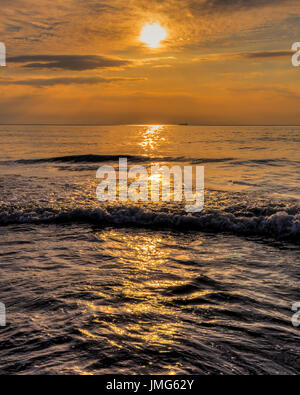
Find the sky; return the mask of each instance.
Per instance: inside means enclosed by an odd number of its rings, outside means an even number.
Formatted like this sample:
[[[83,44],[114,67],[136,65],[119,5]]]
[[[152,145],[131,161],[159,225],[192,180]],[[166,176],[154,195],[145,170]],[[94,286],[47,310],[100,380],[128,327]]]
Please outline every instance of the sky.
[[[220,125],[300,125],[300,68],[292,67],[291,56],[291,47],[294,42],[300,42],[300,0],[38,0],[0,0],[0,41],[6,45],[7,57],[7,67],[0,67],[0,123],[115,124],[123,123],[170,124],[182,123]],[[139,40],[144,25],[158,23],[168,34],[158,48],[152,48]]]

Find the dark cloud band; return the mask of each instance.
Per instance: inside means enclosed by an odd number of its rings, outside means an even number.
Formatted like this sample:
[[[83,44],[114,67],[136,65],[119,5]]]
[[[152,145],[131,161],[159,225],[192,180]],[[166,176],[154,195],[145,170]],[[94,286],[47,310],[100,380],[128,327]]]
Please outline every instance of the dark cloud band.
[[[203,0],[199,2],[199,0],[188,0],[188,3],[191,9],[205,10],[212,11],[234,11],[240,9],[246,9],[259,7],[270,6],[278,5],[283,4],[288,2],[288,0]]]
[[[26,68],[55,69],[77,71],[91,70],[103,68],[119,68],[130,64],[130,61],[103,56],[97,55],[23,55],[21,56],[10,57],[6,60],[9,62],[21,64]]]
[[[137,81],[146,80],[143,78],[134,78],[112,77],[113,78],[105,77],[58,77],[56,78],[33,78],[21,80],[6,80],[4,79],[0,80],[0,85],[18,85],[38,87],[43,87],[61,85],[71,85],[75,84],[84,85],[94,85],[102,83],[112,83],[125,81]]]
[[[284,57],[291,56],[293,52],[289,50],[283,50],[279,51],[263,51],[244,53],[240,54],[239,56],[246,59],[252,59],[269,58]]]

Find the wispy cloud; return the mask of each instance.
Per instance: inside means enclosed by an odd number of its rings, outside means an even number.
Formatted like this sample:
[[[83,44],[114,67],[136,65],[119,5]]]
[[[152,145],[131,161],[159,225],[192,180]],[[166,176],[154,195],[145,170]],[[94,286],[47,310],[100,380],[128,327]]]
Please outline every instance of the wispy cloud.
[[[142,81],[146,78],[137,78],[115,77],[58,77],[56,78],[38,78],[18,79],[14,79],[8,80],[4,79],[0,79],[0,85],[19,85],[37,87],[47,87],[59,85],[71,85],[75,84],[82,85],[94,85],[104,83],[111,83],[131,81]]]
[[[266,6],[271,6],[283,4],[288,2],[290,0],[199,0],[189,0],[188,3],[191,9],[197,9],[213,11],[234,11],[244,9],[265,7]]]
[[[6,42],[15,56],[24,53],[24,48],[30,53],[53,53],[53,49],[59,53],[80,53],[83,47],[86,53],[95,53],[95,48],[101,47],[101,54],[126,54],[125,57],[132,57],[132,51],[138,48],[142,48],[139,41],[139,33],[144,23],[153,20],[160,22],[168,29],[168,39],[165,43],[165,49],[175,49],[179,51],[186,49],[195,49],[213,42],[222,47],[233,44],[240,48],[243,41],[253,40],[257,42],[266,40],[265,32],[270,30],[282,40],[285,34],[291,33],[291,21],[284,22],[289,17],[299,17],[299,0],[150,0],[56,0],[52,2],[48,0],[1,0],[0,30],[1,40]],[[27,67],[39,67],[35,64]],[[235,18],[233,24],[231,18]]]
[[[291,56],[293,52],[289,50],[277,50],[272,51],[263,51],[249,52],[237,54],[236,56],[240,58],[249,59],[260,59],[267,58],[265,59],[272,58],[285,57],[289,57]]]
[[[79,71],[99,69],[112,68],[117,68],[125,66],[130,64],[131,62],[128,60],[119,59],[105,56],[95,55],[20,55],[22,56],[8,57],[7,61],[14,63],[22,64],[23,67],[27,68],[50,69],[64,70]]]
[[[228,53],[221,53],[211,54],[194,58],[193,61],[196,62],[211,62],[239,60],[252,60],[280,58],[291,57],[294,52],[290,50],[274,50],[270,51],[256,51],[250,52]]]

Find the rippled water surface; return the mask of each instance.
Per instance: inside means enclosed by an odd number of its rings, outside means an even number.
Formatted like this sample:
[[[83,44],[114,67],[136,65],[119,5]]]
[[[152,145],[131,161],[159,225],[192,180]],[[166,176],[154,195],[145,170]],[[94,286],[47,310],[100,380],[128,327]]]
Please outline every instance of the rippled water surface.
[[[137,126],[1,126],[0,191],[0,301],[6,304],[8,326],[0,328],[0,371],[4,373],[67,374],[121,373],[160,374],[166,373],[221,374],[297,374],[300,370],[300,330],[291,324],[293,302],[300,301],[299,288],[300,182],[299,169],[300,127],[241,127]],[[186,214],[183,203],[99,203],[96,198],[96,169],[105,163],[117,167],[119,157],[127,157],[130,165],[205,165],[205,207],[202,213]]]

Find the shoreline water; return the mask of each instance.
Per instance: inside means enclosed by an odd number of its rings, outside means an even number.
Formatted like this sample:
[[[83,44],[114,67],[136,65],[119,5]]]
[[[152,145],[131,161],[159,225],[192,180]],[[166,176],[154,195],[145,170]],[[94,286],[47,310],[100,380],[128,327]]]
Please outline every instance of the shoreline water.
[[[0,233],[1,301],[6,307],[6,327],[1,328],[0,371],[10,374],[300,374],[300,331],[292,324],[292,308],[298,297],[300,251],[299,246],[300,219],[299,164],[297,144],[300,140],[300,128],[219,128],[212,133],[203,127],[85,127],[25,127],[0,127],[4,155],[0,161]],[[118,157],[128,156],[130,165],[205,165],[205,207],[202,213],[188,214],[184,211],[184,202],[100,203],[96,196],[96,169],[105,163],[117,169]]]

